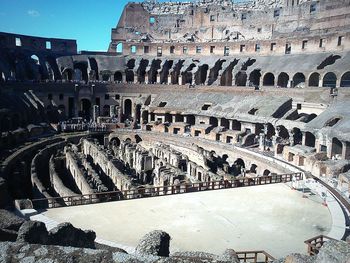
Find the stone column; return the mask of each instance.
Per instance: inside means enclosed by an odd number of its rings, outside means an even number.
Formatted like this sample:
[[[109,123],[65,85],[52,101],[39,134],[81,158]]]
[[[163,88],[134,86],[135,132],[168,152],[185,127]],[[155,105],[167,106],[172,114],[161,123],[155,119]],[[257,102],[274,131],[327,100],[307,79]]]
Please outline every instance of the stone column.
[[[160,84],[161,80],[160,82],[160,74],[161,73],[157,72],[156,81],[157,84]]]
[[[148,71],[145,76],[145,84],[149,84]]]
[[[97,118],[99,117],[99,106],[97,105],[93,105],[93,122],[97,122]]]
[[[302,132],[302,145],[304,145],[305,147],[306,143],[306,133],[304,132]]]
[[[175,123],[176,121],[176,115],[172,115],[172,123]]]
[[[151,121],[151,112],[149,112],[148,115],[148,123],[152,122]]]
[[[167,84],[170,85],[172,84],[171,79],[172,81],[172,77],[170,73],[169,74],[167,80]]]
[[[342,158],[345,160],[349,160],[350,158],[350,143],[346,142],[342,142],[342,147],[343,145],[342,152]]]
[[[185,123],[187,123],[188,117],[189,116],[185,115],[183,116],[184,122]]]
[[[259,136],[259,149],[262,151],[266,150],[265,149],[265,135],[264,133],[260,133]]]
[[[110,105],[110,117],[113,117],[111,118],[115,117],[116,113],[115,115],[115,106],[114,105]]]
[[[126,83],[126,74],[124,73],[122,73],[122,83]]]
[[[182,85],[182,77],[184,77],[180,74],[178,77],[178,85]]]

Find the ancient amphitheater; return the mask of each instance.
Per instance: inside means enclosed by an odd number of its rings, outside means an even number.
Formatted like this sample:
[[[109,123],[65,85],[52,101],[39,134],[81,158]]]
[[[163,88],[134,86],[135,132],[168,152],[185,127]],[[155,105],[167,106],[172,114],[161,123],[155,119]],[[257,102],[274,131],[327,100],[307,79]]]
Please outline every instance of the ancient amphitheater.
[[[237,3],[230,0],[199,0],[184,2],[131,2],[126,5],[116,27],[111,30],[111,41],[107,52],[79,51],[75,40],[46,38],[6,33],[0,33],[0,225],[0,262],[325,262],[350,262],[350,86],[350,0],[254,0]]]

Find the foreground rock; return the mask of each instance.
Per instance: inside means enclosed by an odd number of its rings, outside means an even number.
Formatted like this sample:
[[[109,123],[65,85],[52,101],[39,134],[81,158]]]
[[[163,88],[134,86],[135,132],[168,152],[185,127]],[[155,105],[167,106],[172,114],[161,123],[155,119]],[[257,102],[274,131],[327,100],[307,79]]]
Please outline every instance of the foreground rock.
[[[144,254],[156,256],[160,256],[167,257],[169,256],[170,236],[169,234],[163,231],[159,230],[155,230],[145,235],[140,241],[136,248],[136,253],[143,255]]]
[[[78,228],[75,228],[72,224],[68,223],[63,223],[49,231],[49,244],[53,245],[68,246],[86,248],[95,248],[95,240],[96,236],[95,232],[88,230],[89,231],[84,231]]]
[[[7,210],[1,209],[0,210],[0,229],[4,229],[18,231],[21,226],[25,221],[24,219],[17,216],[13,213]]]
[[[26,221],[21,227],[18,232],[17,242],[27,242],[33,244],[49,244],[49,241],[48,232],[44,223],[43,222],[31,221]]]
[[[8,186],[6,180],[4,178],[0,177],[0,208],[6,208],[10,203],[11,198],[8,191]]]
[[[319,263],[350,263],[350,246],[347,242],[330,240],[331,241],[328,241],[324,244],[316,258],[316,262]]]

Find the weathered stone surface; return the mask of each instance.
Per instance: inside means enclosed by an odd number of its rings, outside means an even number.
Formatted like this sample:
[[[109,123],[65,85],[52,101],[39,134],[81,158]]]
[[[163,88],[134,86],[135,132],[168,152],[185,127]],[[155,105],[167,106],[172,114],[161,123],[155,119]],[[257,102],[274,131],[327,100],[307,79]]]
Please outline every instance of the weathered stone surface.
[[[171,255],[174,259],[180,260],[180,262],[222,262],[239,263],[239,260],[234,250],[228,249],[221,256],[209,253],[192,251],[181,252],[177,252]]]
[[[0,230],[0,241],[16,241],[17,237],[17,232],[13,230],[1,229]]]
[[[25,221],[24,219],[17,216],[13,213],[7,210],[0,209],[0,229],[2,229],[13,230],[18,231],[21,226]]]
[[[147,254],[151,255],[158,256],[168,257],[169,255],[170,235],[167,233],[163,231],[159,230],[155,230],[145,235],[140,241],[136,248],[136,253],[141,254]]]
[[[103,244],[95,242],[95,248],[101,250],[107,250],[113,253],[117,252],[119,253],[123,253],[127,254],[128,253],[124,250],[120,248],[114,247],[113,247]]]
[[[315,257],[313,257],[306,255],[295,253],[294,253],[282,258],[274,260],[273,263],[315,263],[318,261],[315,261]]]
[[[350,263],[350,246],[347,242],[331,240],[332,241],[327,241],[320,250],[320,251],[316,258],[316,262],[319,263]]]
[[[33,207],[32,202],[28,199],[18,199],[20,200],[15,200],[15,207],[20,210],[27,209],[33,209]]]
[[[26,221],[21,227],[18,232],[18,234],[17,241],[22,242],[27,242],[33,244],[48,244],[48,232],[44,223],[43,222],[31,221]]]
[[[0,178],[0,208],[5,208],[9,205],[11,198],[8,192],[7,183],[5,179],[1,177]]]
[[[49,231],[49,244],[54,245],[69,246],[76,247],[95,248],[95,244],[94,241],[96,237],[95,232],[91,231],[84,231],[78,228],[75,228],[72,224],[68,223],[63,223]]]
[[[103,250],[98,250],[79,248],[66,247],[54,246],[49,246],[34,244],[30,244],[18,242],[0,242],[0,262],[24,262],[59,263],[76,262],[83,263],[87,262],[104,263],[110,263],[114,262],[113,257],[111,252]]]

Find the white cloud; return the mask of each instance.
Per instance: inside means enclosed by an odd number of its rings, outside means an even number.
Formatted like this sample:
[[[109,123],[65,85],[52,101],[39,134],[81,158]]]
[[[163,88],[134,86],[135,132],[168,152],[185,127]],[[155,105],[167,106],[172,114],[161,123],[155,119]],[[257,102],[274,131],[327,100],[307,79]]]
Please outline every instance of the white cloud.
[[[40,15],[40,13],[36,10],[28,10],[27,13],[29,16],[34,17],[39,17]]]

